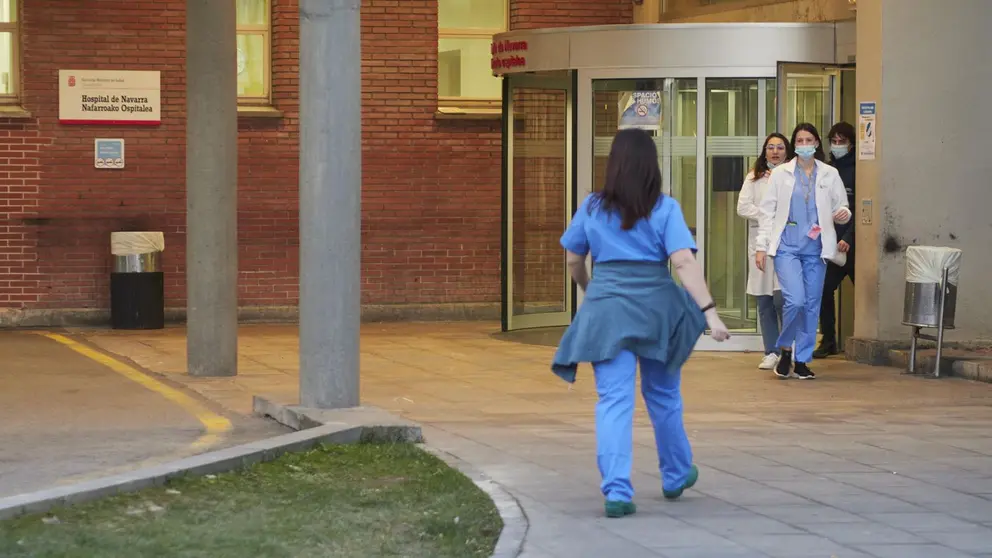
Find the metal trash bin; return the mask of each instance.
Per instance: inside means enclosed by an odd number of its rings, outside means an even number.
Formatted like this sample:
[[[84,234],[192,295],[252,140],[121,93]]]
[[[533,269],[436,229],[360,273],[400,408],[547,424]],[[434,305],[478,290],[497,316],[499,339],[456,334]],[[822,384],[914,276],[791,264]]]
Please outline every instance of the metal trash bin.
[[[902,323],[913,328],[910,356],[909,371],[914,373],[918,338],[937,342],[937,352],[935,376],[939,376],[939,370],[942,351],[943,336],[945,329],[953,329],[956,310],[956,302],[960,271],[961,250],[947,247],[914,246],[908,248],[906,254],[906,277],[904,299],[904,313]],[[920,334],[921,328],[934,328],[938,330],[936,337]]]
[[[113,268],[110,281],[111,311],[111,324],[113,329],[164,329],[164,274],[161,268],[161,255],[164,250],[164,236],[162,232],[113,232],[111,236],[111,250],[113,257]]]

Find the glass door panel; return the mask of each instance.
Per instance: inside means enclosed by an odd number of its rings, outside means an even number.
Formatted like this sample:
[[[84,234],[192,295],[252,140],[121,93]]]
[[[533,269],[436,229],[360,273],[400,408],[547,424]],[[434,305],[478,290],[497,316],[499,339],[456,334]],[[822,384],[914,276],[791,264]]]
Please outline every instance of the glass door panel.
[[[561,326],[569,324],[572,313],[574,287],[565,267],[565,253],[558,242],[573,213],[574,186],[572,179],[573,96],[570,76],[557,74],[542,76],[509,76],[505,87],[504,104],[505,135],[504,158],[504,267],[503,328],[508,331],[527,328]]]
[[[812,123],[823,136],[839,118],[841,111],[840,79],[842,71],[847,65],[830,65],[780,62],[778,66],[777,95],[779,100],[778,111],[779,130],[788,138],[797,124],[804,122]]]
[[[682,208],[686,222],[698,244],[698,232],[701,218],[698,200],[698,144],[697,140],[698,122],[698,109],[697,78],[668,80],[668,86],[672,103],[666,122],[669,132],[666,136],[666,158],[667,168],[663,165],[663,176],[667,176],[669,188],[666,192],[673,196],[679,203]]]
[[[706,235],[705,266],[707,281],[723,320],[731,331],[739,333],[757,333],[756,301],[745,293],[749,268],[747,221],[737,215],[737,201],[746,174],[753,166],[761,147],[766,122],[764,80],[752,79],[706,79],[707,104],[706,125]]]
[[[659,79],[646,79],[595,80],[592,84],[593,109],[593,191],[601,191],[605,178],[606,165],[612,142],[618,130],[628,126],[641,127],[654,136],[658,150],[663,192],[676,198],[682,207],[687,223],[695,236],[697,227],[696,148],[696,79]],[[656,95],[660,105],[658,118],[653,120],[628,118],[636,94],[640,97]]]
[[[756,333],[754,304],[745,295],[747,268],[746,224],[736,215],[736,198],[744,177],[744,171],[736,172],[733,185],[721,179],[726,173],[714,175],[713,168],[722,169],[723,157],[742,159],[731,167],[750,166],[760,147],[755,134],[767,128],[766,88],[758,94],[759,80],[721,80],[713,83],[713,90],[704,98],[699,95],[700,79],[657,78],[653,79],[613,79],[592,81],[593,118],[593,191],[602,190],[611,143],[618,130],[635,124],[652,134],[658,147],[663,192],[678,200],[699,248],[698,256],[725,320],[730,327],[745,333]],[[697,349],[730,351],[761,350],[760,336],[737,335],[725,343],[715,343],[704,335]],[[656,95],[660,100],[660,118],[653,122],[635,121],[625,118],[636,97]],[[723,94],[716,89],[734,87],[733,108],[727,106],[728,95],[723,95],[721,112],[706,119],[707,104]],[[699,140],[700,126],[706,123],[708,139],[704,147]],[[766,87],[765,80],[760,80],[760,87]]]

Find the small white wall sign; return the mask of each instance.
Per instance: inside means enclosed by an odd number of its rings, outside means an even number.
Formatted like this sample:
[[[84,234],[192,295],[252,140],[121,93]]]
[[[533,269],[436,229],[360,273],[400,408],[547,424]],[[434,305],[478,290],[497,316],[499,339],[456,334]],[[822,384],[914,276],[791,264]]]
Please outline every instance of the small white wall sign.
[[[121,169],[125,168],[124,139],[105,139],[99,138],[95,139],[94,150],[95,159],[94,164],[95,168],[102,169]]]

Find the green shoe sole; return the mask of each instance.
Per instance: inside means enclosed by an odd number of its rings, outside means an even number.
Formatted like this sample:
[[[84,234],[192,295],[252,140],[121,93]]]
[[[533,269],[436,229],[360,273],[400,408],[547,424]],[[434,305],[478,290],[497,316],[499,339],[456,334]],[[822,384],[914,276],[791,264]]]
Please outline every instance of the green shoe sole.
[[[696,465],[692,465],[686,480],[682,487],[676,490],[672,491],[663,490],[664,497],[669,500],[674,500],[679,498],[683,493],[686,490],[693,487],[698,482],[699,472]]]
[[[606,501],[605,506],[605,513],[607,518],[618,518],[630,515],[636,513],[636,506],[633,502],[611,501]]]

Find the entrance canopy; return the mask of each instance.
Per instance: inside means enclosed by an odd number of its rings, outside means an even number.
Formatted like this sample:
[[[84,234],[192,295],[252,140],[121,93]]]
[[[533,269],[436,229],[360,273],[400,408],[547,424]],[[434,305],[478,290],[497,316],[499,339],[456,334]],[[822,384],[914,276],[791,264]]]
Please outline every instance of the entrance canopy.
[[[491,64],[494,74],[504,76],[503,240],[503,330],[567,326],[581,299],[567,273],[559,238],[581,199],[601,186],[612,138],[620,128],[637,127],[650,131],[656,137],[665,193],[678,199],[697,240],[700,260],[724,321],[737,334],[719,349],[762,350],[754,301],[745,291],[749,262],[747,239],[749,223],[736,214],[738,194],[747,170],[752,166],[766,135],[777,130],[789,135],[797,122],[809,121],[824,132],[843,115],[848,96],[854,107],[853,65],[837,64],[854,51],[852,24],[740,24],[736,23],[597,26],[508,32],[493,37]],[[700,349],[713,348],[703,338]]]

